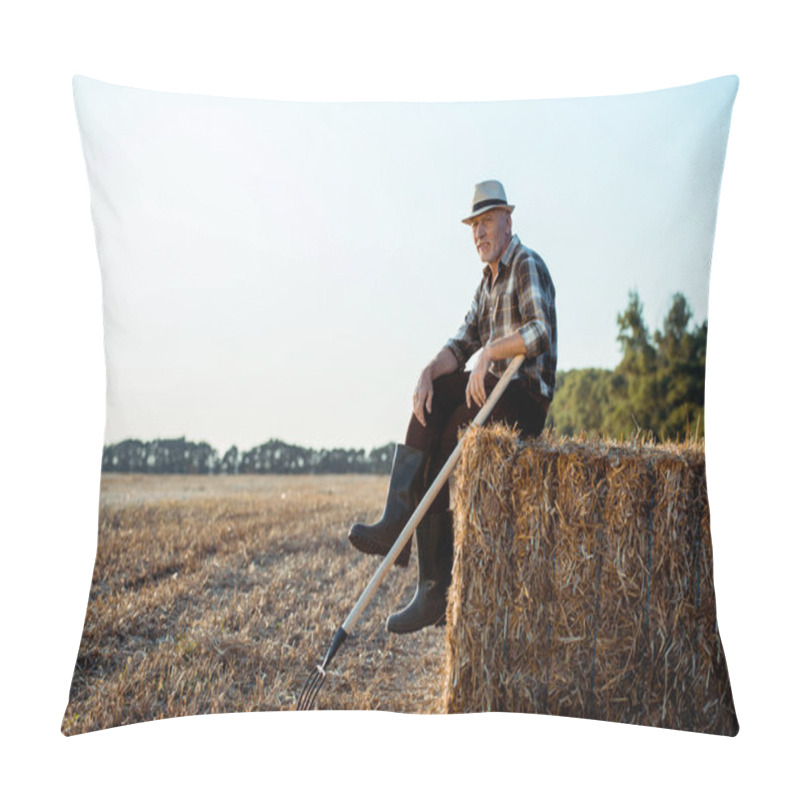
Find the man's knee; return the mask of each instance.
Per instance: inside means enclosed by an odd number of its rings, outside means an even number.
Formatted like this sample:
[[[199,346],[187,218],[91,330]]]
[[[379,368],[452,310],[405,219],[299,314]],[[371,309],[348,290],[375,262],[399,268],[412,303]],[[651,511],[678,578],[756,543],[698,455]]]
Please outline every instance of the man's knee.
[[[441,389],[446,390],[455,385],[466,384],[469,375],[463,370],[458,371],[441,375],[434,379],[433,384],[435,388],[437,387]]]
[[[434,402],[439,402],[443,408],[450,409],[465,401],[465,393],[469,377],[467,373],[463,371],[459,371],[437,377],[433,382]]]

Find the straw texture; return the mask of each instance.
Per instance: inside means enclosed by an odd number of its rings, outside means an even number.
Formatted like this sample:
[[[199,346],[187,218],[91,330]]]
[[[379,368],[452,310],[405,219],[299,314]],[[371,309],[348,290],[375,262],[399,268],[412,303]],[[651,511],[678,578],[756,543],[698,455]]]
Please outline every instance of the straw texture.
[[[738,731],[726,664],[717,628],[703,443],[668,445],[551,439],[522,442],[504,425],[468,430],[455,480],[455,556],[448,614],[444,708],[450,713],[491,710],[544,713],[730,735]]]

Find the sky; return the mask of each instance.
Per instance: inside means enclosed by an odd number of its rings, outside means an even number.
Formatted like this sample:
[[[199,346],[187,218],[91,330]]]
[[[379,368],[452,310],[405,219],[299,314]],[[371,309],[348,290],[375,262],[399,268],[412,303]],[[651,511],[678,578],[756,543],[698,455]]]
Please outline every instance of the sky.
[[[274,437],[309,447],[375,447],[404,437],[418,373],[459,327],[482,273],[469,228],[460,222],[470,209],[475,182],[499,178],[512,205],[514,232],[546,261],[556,288],[560,369],[614,366],[619,359],[616,316],[638,290],[650,330],[660,327],[676,291],[686,295],[697,324],[705,319],[717,204],[736,78],[731,77],[642,94],[579,99],[461,103],[300,103],[208,97],[130,89],[76,76],[75,99],[92,196],[92,210],[102,275],[107,383],[106,441],[180,437],[212,443],[221,453],[233,444],[246,449]]]

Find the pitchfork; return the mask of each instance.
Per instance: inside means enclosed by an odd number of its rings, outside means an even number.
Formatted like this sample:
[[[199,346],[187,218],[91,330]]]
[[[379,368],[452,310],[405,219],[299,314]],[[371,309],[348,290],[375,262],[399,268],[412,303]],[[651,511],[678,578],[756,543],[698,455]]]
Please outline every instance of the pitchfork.
[[[318,694],[327,676],[327,670],[336,653],[351,631],[376,592],[380,584],[436,497],[458,462],[462,449],[462,440],[456,447],[402,530],[343,624],[339,627],[321,664],[317,665],[307,678],[296,704],[296,710],[309,710],[313,708]],[[523,354],[514,357],[482,408],[469,427],[481,426],[486,420],[524,359]]]

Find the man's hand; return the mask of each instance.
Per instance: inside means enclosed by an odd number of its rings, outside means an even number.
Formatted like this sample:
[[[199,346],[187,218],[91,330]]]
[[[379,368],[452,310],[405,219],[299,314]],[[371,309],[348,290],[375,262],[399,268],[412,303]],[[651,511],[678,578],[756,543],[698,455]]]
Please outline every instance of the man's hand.
[[[484,348],[480,354],[474,367],[470,374],[470,378],[466,390],[466,399],[467,407],[470,408],[473,401],[478,407],[482,407],[486,401],[485,378],[492,361],[488,354],[488,348]]]
[[[433,384],[432,373],[430,365],[423,370],[413,395],[413,413],[423,427],[426,427],[425,410],[430,414],[432,407],[433,393]]]

